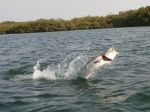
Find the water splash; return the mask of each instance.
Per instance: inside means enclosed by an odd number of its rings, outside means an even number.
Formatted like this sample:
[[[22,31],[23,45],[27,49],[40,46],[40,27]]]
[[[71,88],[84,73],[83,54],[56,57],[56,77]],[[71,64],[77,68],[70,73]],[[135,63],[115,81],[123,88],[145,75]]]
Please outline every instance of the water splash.
[[[80,56],[77,57],[73,60],[70,62],[69,67],[65,73],[65,76],[68,80],[68,78],[73,79],[77,78],[82,68],[83,68],[87,61],[87,58]]]
[[[48,66],[46,69],[40,70],[40,64],[41,60],[38,60],[35,66],[33,67],[34,71],[32,77],[34,79],[43,79],[54,80],[65,79],[69,80],[78,78],[79,73],[81,69],[85,65],[87,61],[87,57],[85,56],[79,55],[81,56],[78,56],[72,60],[70,61],[69,62],[70,58],[70,57],[65,59],[63,62],[55,67],[51,66]]]
[[[38,60],[35,66],[33,67],[34,71],[32,78],[35,79],[41,79],[42,78],[47,79],[56,80],[57,79],[54,71],[50,69],[50,67],[45,68],[47,69],[41,70],[40,69],[40,61],[42,60]]]

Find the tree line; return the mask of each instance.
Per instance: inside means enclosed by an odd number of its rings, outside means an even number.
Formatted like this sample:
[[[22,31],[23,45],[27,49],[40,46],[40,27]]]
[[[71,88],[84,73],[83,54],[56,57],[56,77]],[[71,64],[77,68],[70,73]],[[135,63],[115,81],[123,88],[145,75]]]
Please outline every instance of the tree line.
[[[93,29],[108,28],[125,27],[144,26],[150,26],[150,6],[146,6],[148,7],[143,7],[136,10],[131,10],[127,11],[119,12],[119,14],[114,14],[108,15],[104,17],[100,16],[89,16],[77,18],[74,18],[70,20],[56,19],[39,19],[35,21],[23,22],[6,21],[0,23],[0,34],[4,34],[23,33],[27,33],[40,32],[44,32],[63,31],[78,30]]]

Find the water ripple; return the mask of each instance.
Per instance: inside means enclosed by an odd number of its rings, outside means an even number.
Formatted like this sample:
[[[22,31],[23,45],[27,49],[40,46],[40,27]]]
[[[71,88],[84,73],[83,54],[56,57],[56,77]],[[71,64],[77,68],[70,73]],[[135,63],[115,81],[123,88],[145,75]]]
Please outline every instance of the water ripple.
[[[150,82],[150,65],[150,27],[135,27],[133,28],[125,28],[86,30],[79,31],[59,32],[54,32],[27,34],[0,35],[0,106],[0,111],[5,112],[92,112],[150,112],[150,92],[149,88]],[[94,77],[88,80],[84,80],[76,77],[70,78],[60,78],[60,80],[51,80],[46,77],[43,79],[34,80],[32,76],[34,72],[33,68],[38,60],[42,59],[39,70],[49,69],[50,72],[44,72],[50,75],[53,70],[56,76],[61,76],[73,74],[73,76],[79,75],[77,71],[87,62],[90,56],[91,57],[101,53],[110,46],[113,46],[118,49],[120,53],[114,62],[110,66],[105,66],[95,73]]]

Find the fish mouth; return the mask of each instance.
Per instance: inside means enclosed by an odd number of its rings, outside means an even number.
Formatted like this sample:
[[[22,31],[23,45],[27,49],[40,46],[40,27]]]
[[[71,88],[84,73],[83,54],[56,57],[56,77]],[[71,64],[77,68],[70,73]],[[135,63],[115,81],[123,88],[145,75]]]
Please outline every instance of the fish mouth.
[[[113,60],[104,55],[102,55],[102,59],[105,61],[111,61]]]
[[[103,60],[108,61],[112,61],[116,56],[119,52],[117,52],[117,50],[113,47],[109,48],[102,56]]]

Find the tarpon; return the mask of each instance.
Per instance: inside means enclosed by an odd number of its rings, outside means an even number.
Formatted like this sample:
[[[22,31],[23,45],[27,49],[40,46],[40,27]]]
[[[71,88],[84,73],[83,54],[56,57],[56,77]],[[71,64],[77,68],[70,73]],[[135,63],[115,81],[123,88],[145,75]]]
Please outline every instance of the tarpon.
[[[110,48],[105,52],[104,53],[97,56],[93,58],[89,61],[87,63],[83,68],[81,71],[80,75],[79,76],[79,77],[87,79],[100,67],[104,66],[103,65],[111,63],[114,59],[118,53],[115,48],[112,47]]]

